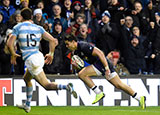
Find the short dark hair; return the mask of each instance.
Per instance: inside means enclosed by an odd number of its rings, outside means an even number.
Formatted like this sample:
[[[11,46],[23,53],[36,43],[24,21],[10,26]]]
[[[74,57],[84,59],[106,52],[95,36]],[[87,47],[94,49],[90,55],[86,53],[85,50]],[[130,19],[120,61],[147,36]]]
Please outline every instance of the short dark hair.
[[[29,8],[23,8],[21,11],[21,16],[22,16],[24,20],[28,20],[32,19],[32,10]]]
[[[76,18],[81,17],[84,21],[85,23],[86,17],[83,13],[77,13],[75,19],[78,19]]]
[[[66,42],[67,41],[74,41],[72,40],[77,41],[77,37],[71,34],[66,34],[64,38]]]

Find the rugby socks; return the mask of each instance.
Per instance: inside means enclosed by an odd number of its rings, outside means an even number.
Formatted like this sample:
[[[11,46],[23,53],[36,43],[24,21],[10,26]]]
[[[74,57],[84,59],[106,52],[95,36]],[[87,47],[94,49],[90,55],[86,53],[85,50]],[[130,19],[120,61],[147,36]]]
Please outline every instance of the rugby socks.
[[[67,85],[58,84],[57,87],[57,89],[62,90],[62,89],[66,89],[67,87]]]
[[[33,89],[33,87],[28,87],[26,88],[27,92],[27,95],[26,106],[30,107],[30,103],[32,99]]]
[[[100,94],[102,92],[97,86],[93,86],[91,89],[97,94]]]
[[[141,98],[136,92],[132,97],[136,99],[138,101],[140,101],[140,97]]]

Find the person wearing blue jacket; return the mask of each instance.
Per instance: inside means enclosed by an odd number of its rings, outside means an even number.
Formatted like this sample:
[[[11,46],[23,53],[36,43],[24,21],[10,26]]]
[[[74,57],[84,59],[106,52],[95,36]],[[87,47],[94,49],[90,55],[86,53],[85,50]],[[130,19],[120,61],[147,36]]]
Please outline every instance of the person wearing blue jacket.
[[[3,5],[0,6],[0,11],[3,12],[3,23],[6,23],[9,19],[12,14],[15,14],[13,13],[17,10],[11,5],[10,4],[10,0],[2,0]]]

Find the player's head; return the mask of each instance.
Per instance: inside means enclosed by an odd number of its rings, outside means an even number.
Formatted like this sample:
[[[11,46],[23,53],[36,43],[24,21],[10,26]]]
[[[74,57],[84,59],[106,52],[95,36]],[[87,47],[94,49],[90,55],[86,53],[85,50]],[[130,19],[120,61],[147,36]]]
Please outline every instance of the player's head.
[[[77,41],[77,37],[71,34],[66,34],[64,40],[65,38],[65,42],[66,40],[69,41],[74,41],[72,40]]]
[[[21,15],[23,18],[23,20],[31,20],[32,18],[32,10],[29,8],[23,8],[21,11]]]
[[[70,34],[67,34],[65,37],[65,41],[66,47],[72,51],[76,50],[77,48],[77,38],[74,36]]]

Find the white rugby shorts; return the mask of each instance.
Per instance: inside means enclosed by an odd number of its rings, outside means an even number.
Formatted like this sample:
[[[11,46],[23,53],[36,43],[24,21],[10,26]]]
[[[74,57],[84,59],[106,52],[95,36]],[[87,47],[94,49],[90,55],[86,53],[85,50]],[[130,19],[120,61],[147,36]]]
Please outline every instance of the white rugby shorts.
[[[38,53],[36,53],[32,55],[27,59],[26,58],[25,64],[30,73],[34,76],[38,75],[39,73],[43,71],[44,61],[44,57],[42,53],[40,52]]]
[[[112,79],[119,74],[115,73],[117,72],[111,72],[113,73],[109,73],[111,74],[105,79],[110,80]],[[98,76],[102,75],[102,74],[93,64],[92,66]]]

